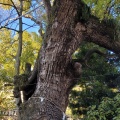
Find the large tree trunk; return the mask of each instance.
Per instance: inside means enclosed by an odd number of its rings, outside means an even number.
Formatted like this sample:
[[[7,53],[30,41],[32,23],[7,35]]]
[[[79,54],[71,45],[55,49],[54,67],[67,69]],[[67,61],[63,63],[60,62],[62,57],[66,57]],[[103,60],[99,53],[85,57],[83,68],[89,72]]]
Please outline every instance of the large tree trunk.
[[[74,51],[78,48],[80,44],[85,38],[90,39],[90,41],[100,44],[100,45],[110,49],[111,48],[110,44],[107,44],[108,40],[106,36],[102,37],[101,42],[99,39],[101,34],[97,35],[94,31],[97,27],[98,23],[90,25],[92,24],[91,19],[86,24],[85,22],[81,17],[82,13],[81,13],[83,5],[83,3],[79,0],[56,0],[56,1],[51,11],[51,15],[49,12],[48,20],[49,22],[48,27],[46,32],[45,43],[42,47],[40,53],[39,52],[37,79],[37,84],[36,89],[34,93],[29,99],[29,100],[24,103],[20,106],[20,111],[21,119],[24,120],[64,120],[64,115],[66,108],[68,104],[68,99],[69,93],[72,88],[75,84],[80,76],[81,72],[81,65],[78,63],[73,63],[72,61],[72,57],[71,57]],[[106,44],[102,43],[103,38]],[[90,26],[94,26],[94,28],[92,27]],[[118,51],[117,49],[116,52]]]
[[[26,102],[23,104],[20,110],[21,118],[23,120],[60,120],[64,119],[64,115],[66,108],[68,104],[68,99],[69,93],[72,87],[76,82],[76,81],[75,77],[79,76],[75,73],[76,68],[79,67],[80,72],[81,70],[81,65],[77,63],[71,63],[72,59],[71,56],[76,49],[78,48],[80,43],[83,38],[82,32],[84,31],[82,24],[77,29],[76,24],[78,22],[74,22],[74,20],[77,14],[77,6],[76,0],[73,3],[72,0],[66,1],[68,0],[61,0],[61,1],[57,7],[54,20],[56,20],[54,22],[50,21],[48,31],[47,29],[46,38],[46,46],[42,46],[39,57],[38,64],[37,86],[33,96]],[[79,40],[78,42],[77,34],[76,34],[79,28],[79,32],[81,31],[81,33],[79,33]]]

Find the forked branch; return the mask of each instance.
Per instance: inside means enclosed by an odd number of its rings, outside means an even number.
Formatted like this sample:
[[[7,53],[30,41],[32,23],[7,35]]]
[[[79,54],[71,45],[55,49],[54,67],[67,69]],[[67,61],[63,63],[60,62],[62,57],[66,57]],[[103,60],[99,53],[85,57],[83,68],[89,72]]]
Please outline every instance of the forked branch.
[[[92,54],[96,53],[101,56],[109,59],[110,58],[120,57],[119,56],[119,54],[106,54],[102,52],[95,48],[90,50],[89,50],[85,56],[84,59],[85,65],[89,67],[90,68],[91,68],[88,64],[88,60],[89,62],[91,55],[92,57]]]
[[[88,51],[83,59],[73,59],[73,62],[79,62],[85,64],[88,68],[92,68],[88,65],[88,62],[93,54],[96,53],[101,56],[107,58],[112,58],[119,57],[119,53],[118,55],[116,54],[111,54],[109,55],[104,53],[100,51],[96,48],[92,49]]]

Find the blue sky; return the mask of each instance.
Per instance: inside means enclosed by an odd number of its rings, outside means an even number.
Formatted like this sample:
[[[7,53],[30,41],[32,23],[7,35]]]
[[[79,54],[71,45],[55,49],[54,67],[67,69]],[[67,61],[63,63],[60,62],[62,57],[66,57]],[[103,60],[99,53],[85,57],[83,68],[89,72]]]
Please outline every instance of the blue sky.
[[[16,10],[12,8],[13,9],[7,10],[3,10],[5,9],[0,8],[0,26],[3,26],[8,22],[8,27],[11,28],[18,30],[19,28],[18,20],[14,20],[14,18],[17,18],[18,14],[17,16]],[[26,30],[26,28],[28,32],[34,32],[38,33],[39,27],[38,25],[37,25],[31,20],[27,18],[22,17],[24,18],[22,18],[24,24],[25,23],[24,25],[23,23],[23,30]],[[33,25],[34,25],[33,27],[29,27]],[[7,21],[9,20],[9,22]],[[28,25],[25,25],[26,24]]]
[[[24,31],[27,27],[28,29],[26,30],[29,32],[34,32],[38,33],[39,27],[39,26],[35,24],[35,26],[28,28],[29,26],[27,26],[23,24],[23,29]],[[34,22],[31,20],[27,18],[23,18],[23,23],[25,23],[31,26],[32,25],[34,25]]]

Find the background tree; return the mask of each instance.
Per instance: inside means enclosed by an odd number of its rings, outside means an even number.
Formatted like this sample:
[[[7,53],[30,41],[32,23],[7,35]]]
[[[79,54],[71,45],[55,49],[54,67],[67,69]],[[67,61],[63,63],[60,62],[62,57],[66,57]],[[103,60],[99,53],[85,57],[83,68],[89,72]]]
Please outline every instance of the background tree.
[[[11,37],[11,32],[5,29],[3,29],[0,31],[1,33],[1,38],[0,36],[1,41],[0,48],[1,53],[0,56],[1,57],[0,62],[1,63],[0,70],[0,96],[1,100],[0,105],[0,115],[2,120],[3,118],[6,120],[10,117],[5,117],[4,118],[4,114],[11,117],[10,118],[16,119],[12,116],[12,115],[16,109],[15,105],[15,101],[13,95],[13,77],[15,74],[15,70],[14,66],[15,62],[16,49],[18,44],[18,39],[17,41],[18,35],[17,33],[14,37],[15,38]],[[37,59],[38,51],[38,45],[40,48],[41,42],[41,37],[35,33],[31,33],[25,32],[23,34],[23,53],[21,57],[21,65],[20,72],[23,73],[25,72],[25,68],[24,67],[26,62],[28,62],[32,64],[32,66],[35,62],[36,57]],[[28,49],[29,48],[31,49]]]
[[[15,39],[17,40],[15,41],[19,41],[18,43],[16,42],[18,45],[18,47],[17,47],[13,50],[17,52],[13,55],[14,58],[11,58],[15,60],[14,65],[15,63],[14,67],[15,69],[14,75],[19,75],[21,71],[20,70],[21,56],[23,59],[22,55],[23,39],[23,32],[27,29],[33,26],[35,26],[35,23],[32,24],[34,25],[30,25],[24,22],[23,19],[23,14],[27,13],[26,12],[30,13],[32,12],[27,12],[32,8],[30,7],[35,7],[35,5],[33,5],[33,4],[30,0],[26,1],[18,0],[16,1],[12,0],[8,0],[4,1],[4,0],[0,2],[1,7],[1,11],[3,9],[5,15],[6,12],[6,16],[2,17],[1,17],[0,27],[1,29],[6,28],[4,29],[12,30],[12,34],[14,37],[14,34],[18,34]],[[19,100],[20,102],[20,99],[18,98],[16,98],[16,103],[17,105]],[[33,19],[34,21],[34,22],[38,23],[37,20]],[[14,43],[14,40],[12,41],[13,43],[10,44],[13,44]],[[27,56],[26,57],[30,55],[31,54],[27,54]],[[24,26],[26,28],[23,28],[23,24]],[[30,49],[28,52],[30,53]],[[36,54],[36,53],[37,52],[33,53]],[[2,16],[2,14],[0,15]],[[21,66],[23,66],[22,64]],[[21,92],[20,94],[22,94]],[[29,48],[29,45],[28,46]],[[17,48],[17,51],[16,50]]]

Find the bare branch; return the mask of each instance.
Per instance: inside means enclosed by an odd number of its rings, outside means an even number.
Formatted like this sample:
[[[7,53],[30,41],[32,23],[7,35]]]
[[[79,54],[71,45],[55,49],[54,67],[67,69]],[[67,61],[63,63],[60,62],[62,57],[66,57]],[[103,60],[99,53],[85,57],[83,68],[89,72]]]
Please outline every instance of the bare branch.
[[[11,0],[11,1],[13,5],[13,6],[20,17],[20,14],[17,7],[16,6],[13,1],[14,0]]]
[[[26,23],[22,23],[25,25],[30,27],[32,26]]]
[[[19,19],[19,18],[27,16],[27,14],[28,14],[42,6],[42,5],[37,6],[39,7],[34,8],[34,9],[29,11],[24,14],[13,19],[13,21],[9,22],[9,23],[4,25],[5,28],[8,24],[9,25],[15,21]],[[39,24],[39,22],[35,20],[35,19],[31,17],[31,21],[32,20],[38,24]],[[28,18],[30,18],[29,16]],[[27,18],[28,17],[26,17],[26,18]]]
[[[34,24],[30,26],[23,30],[24,31],[30,28],[35,26],[35,22]]]
[[[95,48],[90,50],[89,50],[86,55],[85,54],[84,60],[88,61],[92,55],[92,54],[96,53],[104,57],[106,57],[106,54],[102,52]]]
[[[118,56],[119,57],[117,54],[113,54],[109,55],[102,52],[95,48],[90,50],[86,53],[86,54],[83,60],[86,66],[90,68],[91,68],[88,64],[88,60],[89,62],[91,55],[92,57],[92,54],[96,53],[100,55],[101,56],[105,57],[106,58],[114,58]]]
[[[5,26],[1,26],[0,29],[5,28],[11,30],[18,32],[20,32],[18,30],[11,28]]]
[[[1,25],[3,22],[8,20],[8,21],[12,20],[9,18],[18,14],[14,14],[12,15],[8,15],[10,16],[0,22]]]

